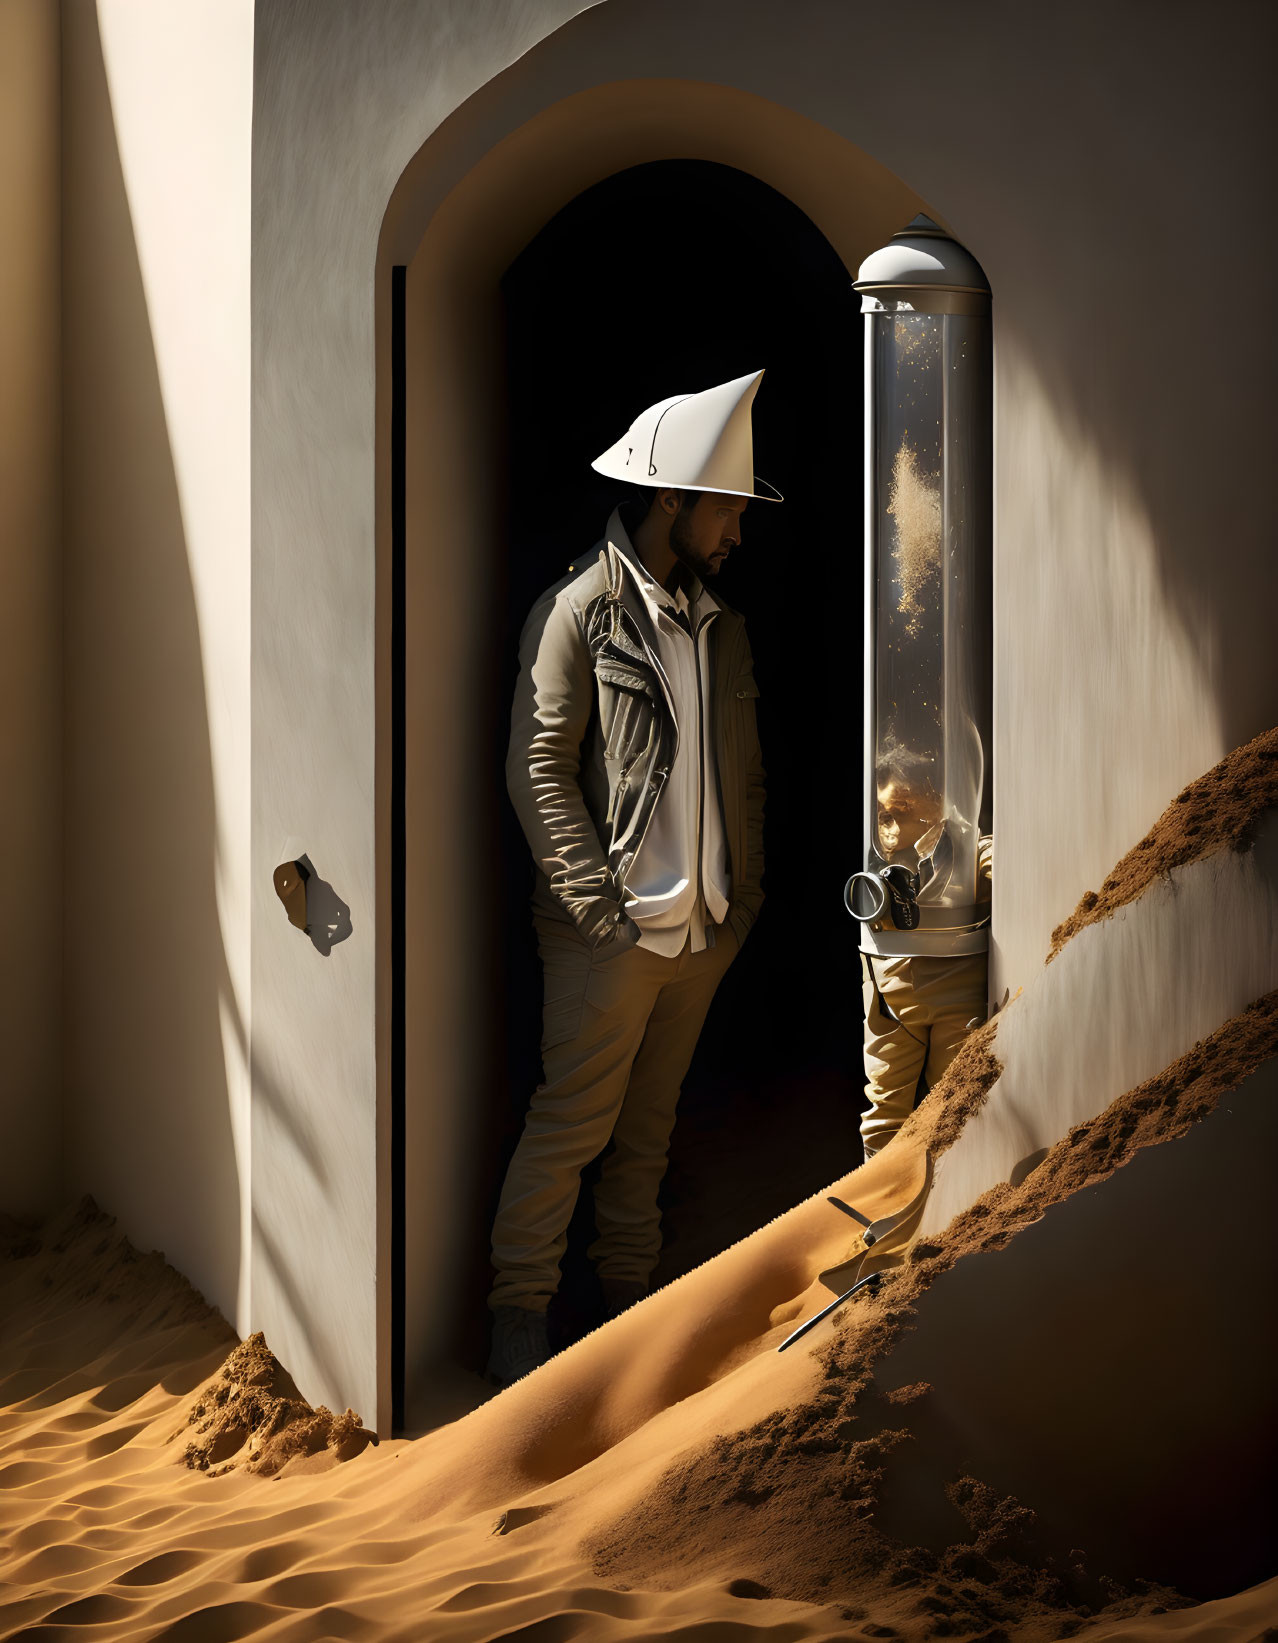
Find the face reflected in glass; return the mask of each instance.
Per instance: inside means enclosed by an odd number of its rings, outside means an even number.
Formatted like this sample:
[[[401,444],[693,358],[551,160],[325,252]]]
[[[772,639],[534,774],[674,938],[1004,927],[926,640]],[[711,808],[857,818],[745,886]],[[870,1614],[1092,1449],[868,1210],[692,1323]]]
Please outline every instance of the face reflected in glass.
[[[896,775],[880,779],[877,790],[878,802],[877,822],[880,854],[889,862],[904,854],[921,855],[919,847],[938,826],[942,818],[942,808],[938,797],[927,784],[909,782]]]

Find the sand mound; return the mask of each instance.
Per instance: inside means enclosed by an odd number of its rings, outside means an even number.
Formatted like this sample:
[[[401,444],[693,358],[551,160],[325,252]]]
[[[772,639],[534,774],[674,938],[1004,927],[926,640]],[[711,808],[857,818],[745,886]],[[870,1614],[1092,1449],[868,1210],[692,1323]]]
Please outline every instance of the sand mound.
[[[1262,815],[1278,805],[1278,728],[1271,729],[1234,751],[1184,789],[1145,836],[1123,857],[1104,881],[1099,892],[1087,890],[1073,913],[1053,931],[1048,963],[1080,929],[1107,918],[1119,908],[1137,899],[1155,878],[1222,849],[1245,850]]]
[[[1091,1643],[1252,1643],[1278,1614],[1278,1581],[1196,1607],[1152,1578],[1180,1580],[1176,1558],[1213,1534],[1255,1540],[1264,1524],[1228,1521],[1231,1500],[1253,1511],[1265,1458],[1235,1452],[1255,1439],[1271,1354],[1261,1341],[1255,1204],[1268,1201],[1265,1095],[1278,1043],[1278,998],[1270,994],[1144,1081],[1047,1148],[1037,1165],[970,1202],[942,1231],[892,1240],[883,1279],[784,1357],[772,1349],[830,1296],[823,1277],[858,1256],[860,1230],[817,1194],[672,1284],[464,1419],[415,1443],[372,1443],[355,1416],[310,1408],[258,1335],[244,1343],[158,1255],[138,1255],[90,1202],[42,1227],[0,1224],[0,1580],[0,1634],[46,1639],[345,1640],[560,1643],[679,1637],[686,1643],[819,1643],[836,1639],[1084,1639]],[[874,1220],[926,1201],[932,1163],[998,1110],[998,1032],[1008,1064],[1026,1000],[970,1039],[946,1079],[888,1150],[831,1186]],[[1272,743],[1264,737],[1189,789],[1181,820],[1131,856],[1149,883],[1192,855],[1243,843],[1272,789]],[[1142,892],[1122,863],[1086,923]],[[1164,1464],[1154,1488],[1122,1426],[1151,1441]],[[1146,1532],[1124,1541],[1114,1522],[1130,1511],[1133,1477]],[[1191,1311],[1179,1290],[1188,1272],[1199,1288]],[[1232,1586],[1256,1578],[1248,1549]],[[1178,1549],[1155,1570],[1164,1530]],[[1210,1417],[1241,1407],[1241,1426]],[[1153,1330],[1142,1359],[1130,1341]]]
[[[391,1639],[478,1643],[505,1637],[611,1643],[638,1637],[722,1643],[937,1637],[1228,1640],[1249,1640],[1276,1610],[1273,1590],[1207,1606],[1200,1630],[1180,1598],[1100,1571],[1016,1499],[969,1472],[948,1479],[948,1500],[963,1530],[948,1539],[906,1533],[914,1506],[892,1498],[892,1467],[927,1440],[928,1387],[917,1381],[891,1389],[871,1374],[938,1277],[1017,1240],[1049,1202],[1110,1179],[1138,1151],[1190,1127],[1275,1042],[1272,999],[1069,1138],[1022,1185],[992,1194],[900,1270],[815,1354],[770,1352],[790,1324],[769,1325],[767,1281],[789,1285],[791,1316],[812,1306],[794,1251],[807,1249],[807,1266],[832,1258],[811,1231],[843,1222],[817,1198],[608,1327],[468,1418],[415,1444],[385,1443],[336,1468],[328,1449],[264,1467],[271,1409],[301,1403],[259,1338],[236,1346],[225,1323],[159,1257],[138,1257],[90,1205],[42,1230],[9,1226],[0,1297],[9,1326],[0,1345],[1,1634],[48,1639]],[[908,1145],[892,1177],[890,1153],[836,1186],[869,1207],[914,1190]],[[738,1314],[743,1344],[719,1372],[703,1367],[724,1309],[714,1283],[764,1309]],[[243,1427],[234,1470],[212,1456],[207,1472],[179,1465],[183,1445]],[[305,1433],[318,1413],[301,1407],[295,1424]],[[678,1373],[701,1352],[703,1366],[681,1383]],[[606,1415],[616,1424],[611,1443],[596,1424]],[[665,1456],[691,1456],[663,1477]],[[253,1429],[248,1405],[268,1411]],[[577,1550],[590,1534],[594,1560]]]
[[[263,1334],[256,1333],[236,1347],[211,1383],[199,1393],[180,1433],[193,1429],[197,1436],[186,1445],[182,1458],[186,1466],[203,1471],[229,1471],[238,1464],[246,1471],[272,1477],[292,1459],[326,1454],[337,1462],[352,1459],[377,1439],[350,1408],[338,1418],[322,1405],[314,1409],[302,1398],[292,1380],[267,1347]]]
[[[324,1407],[311,1408],[258,1333],[238,1345],[228,1323],[157,1253],[140,1254],[88,1197],[40,1227],[7,1218],[0,1220],[0,1255],[6,1316],[19,1319],[35,1303],[42,1327],[8,1334],[0,1364],[0,1393],[6,1404],[30,1408],[116,1376],[124,1354],[136,1359],[141,1343],[152,1348],[139,1362],[138,1376],[171,1345],[187,1356],[194,1345],[226,1359],[209,1381],[196,1392],[172,1440],[191,1434],[179,1456],[185,1466],[216,1474],[237,1468],[271,1477],[292,1459],[323,1455],[334,1463],[352,1458],[376,1439],[351,1409],[337,1417]]]
[[[967,1476],[952,1483],[947,1494],[971,1533],[940,1548],[900,1543],[901,1519],[892,1538],[876,1523],[885,1460],[896,1450],[920,1442],[910,1412],[930,1390],[920,1383],[883,1394],[871,1374],[913,1321],[915,1304],[939,1276],[967,1256],[1001,1249],[1054,1205],[1108,1178],[1140,1150],[1185,1134],[1258,1067],[1278,1053],[1278,993],[1259,1002],[1154,1079],[1121,1097],[1099,1119],[1070,1132],[1019,1186],[1003,1185],[980,1198],[939,1237],[914,1243],[907,1267],[884,1278],[878,1297],[858,1310],[848,1306],[836,1340],[823,1352],[824,1378],[815,1395],[677,1464],[647,1499],[588,1545],[599,1571],[613,1579],[650,1578],[657,1568],[672,1582],[745,1569],[767,1593],[799,1600],[844,1602],[846,1619],[891,1620],[899,1635],[1032,1638],[1070,1636],[1099,1610],[1112,1620],[1185,1606],[1189,1600],[1145,1582],[1124,1582],[1089,1570],[1083,1552],[1041,1534],[1032,1510]]]

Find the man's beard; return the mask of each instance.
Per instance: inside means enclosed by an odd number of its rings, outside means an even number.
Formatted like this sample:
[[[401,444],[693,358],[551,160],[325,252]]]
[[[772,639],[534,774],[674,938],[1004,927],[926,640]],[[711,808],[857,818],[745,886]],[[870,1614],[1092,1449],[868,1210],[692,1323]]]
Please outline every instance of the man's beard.
[[[670,548],[683,567],[702,580],[713,577],[718,573],[719,566],[704,556],[693,543],[685,514],[681,510],[672,521],[669,539]]]

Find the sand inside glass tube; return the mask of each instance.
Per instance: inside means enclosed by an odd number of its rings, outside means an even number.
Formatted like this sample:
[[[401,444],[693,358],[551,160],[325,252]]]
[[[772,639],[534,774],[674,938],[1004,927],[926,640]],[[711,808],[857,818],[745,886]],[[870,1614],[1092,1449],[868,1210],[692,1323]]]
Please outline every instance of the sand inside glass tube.
[[[903,441],[895,455],[887,511],[896,524],[893,554],[899,589],[898,611],[906,617],[905,630],[909,637],[918,638],[925,610],[923,595],[931,579],[939,575],[941,555],[942,502],[939,484],[920,471],[916,451]]]

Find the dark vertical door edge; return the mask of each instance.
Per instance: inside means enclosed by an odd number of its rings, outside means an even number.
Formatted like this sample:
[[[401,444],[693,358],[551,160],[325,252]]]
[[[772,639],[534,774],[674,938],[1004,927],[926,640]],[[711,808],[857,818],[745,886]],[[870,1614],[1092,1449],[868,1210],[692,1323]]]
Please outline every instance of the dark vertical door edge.
[[[391,994],[390,1163],[391,1221],[391,1341],[392,1427],[397,1434],[404,1428],[405,1400],[405,920],[404,898],[406,825],[405,804],[405,664],[406,654],[405,579],[406,498],[405,319],[406,267],[398,265],[391,270],[391,560]]]

